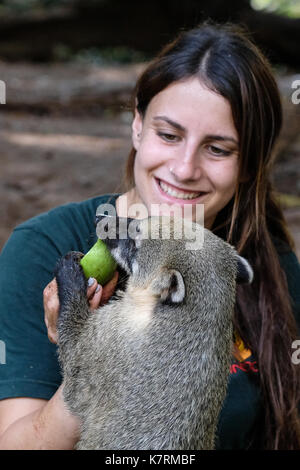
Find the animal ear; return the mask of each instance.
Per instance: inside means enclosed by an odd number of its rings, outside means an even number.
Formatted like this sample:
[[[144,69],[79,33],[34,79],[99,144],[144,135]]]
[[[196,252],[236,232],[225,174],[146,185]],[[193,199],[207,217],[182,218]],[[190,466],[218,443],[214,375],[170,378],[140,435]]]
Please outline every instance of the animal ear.
[[[253,280],[254,274],[252,268],[246,259],[238,255],[237,271],[237,275],[236,282],[239,283],[251,283]]]
[[[175,304],[180,303],[184,300],[185,294],[185,287],[182,275],[179,271],[172,269],[163,269],[153,282],[152,285],[153,292],[160,297],[160,300],[165,303],[171,303]]]

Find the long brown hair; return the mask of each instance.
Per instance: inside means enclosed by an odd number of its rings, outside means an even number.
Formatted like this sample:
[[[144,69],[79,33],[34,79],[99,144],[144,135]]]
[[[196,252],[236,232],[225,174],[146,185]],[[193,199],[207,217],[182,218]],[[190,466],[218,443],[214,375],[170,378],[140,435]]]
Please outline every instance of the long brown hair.
[[[239,176],[235,195],[230,203],[219,212],[214,224],[213,231],[235,246],[239,252],[249,260],[253,267],[255,275],[253,285],[238,288],[234,324],[237,332],[256,357],[259,365],[260,384],[264,400],[265,419],[262,446],[268,449],[300,449],[300,431],[298,409],[300,398],[300,386],[299,369],[291,362],[291,344],[297,336],[297,329],[291,306],[285,273],[280,266],[278,254],[281,246],[289,250],[294,247],[283,216],[275,196],[270,180],[270,173],[273,163],[273,148],[282,125],[282,112],[279,92],[268,61],[240,28],[232,25],[214,25],[208,23],[189,31],[183,32],[152,61],[138,80],[133,99],[133,105],[143,117],[152,98],[173,82],[197,76],[211,89],[224,97],[230,102],[234,121],[239,137]],[[133,172],[135,152],[132,148],[127,162],[126,177],[127,188],[134,186]]]

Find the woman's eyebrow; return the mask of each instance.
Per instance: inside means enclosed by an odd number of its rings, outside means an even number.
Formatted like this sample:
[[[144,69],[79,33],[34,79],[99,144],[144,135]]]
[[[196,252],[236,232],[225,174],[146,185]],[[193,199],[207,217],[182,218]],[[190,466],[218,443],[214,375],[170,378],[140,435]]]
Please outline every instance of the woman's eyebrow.
[[[160,120],[164,121],[173,127],[183,132],[187,131],[185,127],[169,118],[166,116],[154,116],[153,119],[154,121]],[[230,136],[222,135],[213,135],[211,134],[206,136],[207,141],[208,140],[225,141],[229,141],[233,142],[237,147],[239,145],[238,144],[237,140]]]
[[[229,141],[233,142],[236,146],[238,146],[238,142],[237,140],[230,136],[222,135],[207,135],[206,138],[208,140],[225,141]]]
[[[166,116],[156,116],[152,118],[154,119],[152,120],[162,120],[166,122],[173,127],[181,131],[186,132],[186,128],[181,125],[178,123],[172,120]]]

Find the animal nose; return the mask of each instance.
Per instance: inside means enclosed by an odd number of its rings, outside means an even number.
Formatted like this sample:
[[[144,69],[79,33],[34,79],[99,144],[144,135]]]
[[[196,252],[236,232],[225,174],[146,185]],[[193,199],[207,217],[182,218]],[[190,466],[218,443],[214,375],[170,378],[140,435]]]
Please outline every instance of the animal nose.
[[[99,213],[98,215],[97,213],[94,220],[95,228],[101,220],[107,217],[115,218],[117,218],[111,215]]]
[[[104,215],[100,214],[102,215],[96,215],[94,221],[95,228],[97,226],[99,222],[103,219]]]
[[[128,218],[109,215],[107,214],[97,213],[94,220],[95,226],[100,229],[99,222],[103,222],[103,226],[104,230],[109,238],[109,232],[113,233],[115,238],[120,239],[128,238],[128,228],[131,222],[137,220],[127,217]],[[104,227],[107,226],[107,228]]]

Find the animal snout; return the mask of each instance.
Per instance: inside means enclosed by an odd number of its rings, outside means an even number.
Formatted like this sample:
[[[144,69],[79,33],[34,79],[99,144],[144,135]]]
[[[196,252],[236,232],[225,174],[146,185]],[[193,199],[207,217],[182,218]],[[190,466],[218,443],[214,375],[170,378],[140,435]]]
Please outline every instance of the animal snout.
[[[106,243],[109,249],[117,248],[122,240],[122,245],[127,244],[132,237],[130,227],[131,222],[136,222],[136,220],[131,218],[127,218],[102,214],[96,214],[95,220],[96,230],[97,236]]]

